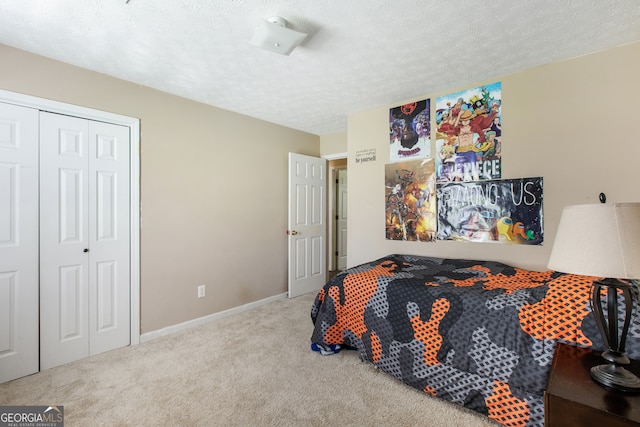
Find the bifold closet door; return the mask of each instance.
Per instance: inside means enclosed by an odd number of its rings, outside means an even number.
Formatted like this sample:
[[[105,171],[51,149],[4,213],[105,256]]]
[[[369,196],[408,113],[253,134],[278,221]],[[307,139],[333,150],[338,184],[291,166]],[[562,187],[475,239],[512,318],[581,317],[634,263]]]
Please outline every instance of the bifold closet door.
[[[0,103],[0,383],[34,373],[38,371],[38,187],[38,110]]]
[[[129,129],[125,127],[55,114],[41,112],[40,120],[40,369],[46,369],[129,344],[129,276],[130,272],[129,231]]]

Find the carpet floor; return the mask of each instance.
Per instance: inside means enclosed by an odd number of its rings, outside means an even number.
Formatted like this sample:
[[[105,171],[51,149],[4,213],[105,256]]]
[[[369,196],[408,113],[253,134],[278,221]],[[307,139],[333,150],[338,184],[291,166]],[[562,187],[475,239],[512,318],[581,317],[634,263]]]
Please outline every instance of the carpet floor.
[[[310,294],[296,298],[280,300],[173,334],[101,354],[12,381],[0,385],[0,405],[64,405],[65,426],[290,426],[377,426],[494,427],[499,425],[479,414],[412,389],[361,360],[354,351],[344,351],[332,356],[322,356],[309,349],[312,326],[310,311],[314,295]]]

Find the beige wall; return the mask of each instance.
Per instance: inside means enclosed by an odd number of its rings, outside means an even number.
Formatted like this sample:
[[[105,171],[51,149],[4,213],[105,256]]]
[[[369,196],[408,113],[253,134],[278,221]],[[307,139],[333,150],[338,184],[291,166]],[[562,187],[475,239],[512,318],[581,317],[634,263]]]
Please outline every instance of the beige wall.
[[[142,135],[141,140],[141,333],[145,333],[275,295],[286,291],[287,151],[310,155],[349,154],[349,207],[348,238],[349,266],[394,252],[498,260],[533,269],[545,269],[562,206],[568,204],[597,202],[598,193],[605,192],[610,201],[640,201],[636,163],[640,157],[635,101],[639,98],[640,43],[634,44],[477,83],[503,82],[503,178],[544,176],[545,244],[537,247],[455,242],[422,243],[385,241],[384,233],[384,164],[388,162],[388,109],[408,100],[350,115],[347,132],[319,137],[211,107],[0,45],[0,88],[6,90],[140,118]],[[377,161],[355,164],[355,151],[376,148]],[[196,299],[196,285],[207,284],[207,298]],[[436,97],[444,93],[416,94],[415,100]]]
[[[198,103],[4,46],[0,44],[0,89],[140,118],[141,124],[141,332],[145,333],[282,293],[287,291],[287,152],[320,156],[320,137]],[[196,287],[206,283],[206,298],[197,299]]]
[[[343,132],[335,133],[320,136],[320,152],[321,156],[346,153],[347,151],[347,131]]]
[[[606,51],[505,76],[498,76],[478,84],[502,81],[503,146],[502,169],[503,178],[543,176],[544,182],[544,222],[545,240],[543,246],[531,246],[443,241],[432,243],[385,241],[384,165],[389,162],[388,117],[389,108],[414,100],[429,98],[434,109],[436,96],[464,89],[455,87],[443,93],[419,94],[412,100],[400,100],[392,105],[360,112],[349,117],[348,126],[349,183],[348,204],[348,262],[350,267],[391,253],[404,253],[446,257],[498,260],[526,268],[545,270],[562,208],[567,204],[598,203],[598,194],[603,191],[610,202],[640,201],[638,166],[640,159],[639,111],[635,104],[640,97],[640,82],[637,71],[640,67],[640,42]],[[376,148],[377,161],[355,164],[355,154],[357,150]]]

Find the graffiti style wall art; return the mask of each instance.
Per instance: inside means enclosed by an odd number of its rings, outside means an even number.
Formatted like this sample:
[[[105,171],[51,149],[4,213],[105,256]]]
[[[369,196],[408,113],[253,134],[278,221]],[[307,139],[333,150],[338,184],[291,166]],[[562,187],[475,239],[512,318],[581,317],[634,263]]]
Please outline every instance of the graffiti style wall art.
[[[436,141],[437,183],[476,181],[501,178],[501,153],[502,135],[501,110],[502,106],[501,82],[490,84],[436,98],[436,126],[435,137]]]
[[[385,177],[386,239],[391,240],[419,241],[428,242],[434,241],[436,237],[437,220],[436,213],[435,180],[435,167],[433,159],[423,159],[389,164],[385,164]]]
[[[477,242],[491,242],[533,245],[541,245],[543,241],[543,177],[525,178],[459,183],[437,184],[438,223],[437,240],[453,240]]]
[[[430,137],[430,99],[420,101],[396,107],[390,109],[389,119],[390,135],[390,161],[393,162],[409,160],[430,157],[431,142]]]

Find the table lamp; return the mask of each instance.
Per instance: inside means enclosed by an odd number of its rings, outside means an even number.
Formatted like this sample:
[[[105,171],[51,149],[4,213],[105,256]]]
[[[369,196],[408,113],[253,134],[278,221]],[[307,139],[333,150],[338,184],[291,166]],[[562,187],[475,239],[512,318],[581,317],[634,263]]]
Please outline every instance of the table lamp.
[[[626,340],[637,300],[637,292],[630,280],[640,278],[640,203],[612,203],[610,204],[589,204],[568,206],[563,210],[548,265],[550,269],[561,272],[602,278],[593,283],[590,302],[592,311],[598,328],[608,349],[601,354],[608,363],[591,368],[591,376],[594,381],[606,387],[626,392],[640,392],[640,379],[624,367],[630,362],[625,353]],[[618,297],[623,297],[625,313],[618,313]],[[602,299],[602,293],[606,288],[606,305]],[[618,327],[621,319],[622,327]]]

